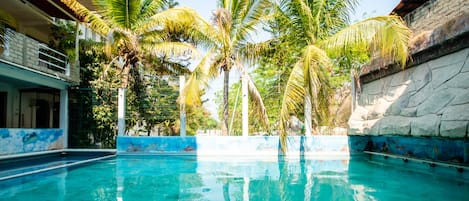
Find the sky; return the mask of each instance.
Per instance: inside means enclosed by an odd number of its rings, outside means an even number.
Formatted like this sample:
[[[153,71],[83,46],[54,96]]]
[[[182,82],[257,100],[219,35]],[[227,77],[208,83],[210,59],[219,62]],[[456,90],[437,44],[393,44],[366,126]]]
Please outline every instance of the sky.
[[[377,16],[384,15],[388,15],[393,9],[401,0],[358,0],[358,4],[355,9],[355,13],[351,17],[351,22],[357,22],[367,18]],[[212,13],[212,11],[216,9],[217,5],[217,0],[177,0],[180,6],[190,7],[196,10],[201,16],[210,21]],[[218,79],[214,80],[209,83],[209,87],[206,91],[206,94],[203,98],[203,100],[208,100],[204,105],[205,108],[207,108],[215,119],[219,120],[217,113],[218,105],[214,103],[215,96],[215,92],[222,90],[223,83],[221,74]],[[239,81],[239,73],[235,72],[230,72],[230,84],[234,83]],[[253,40],[260,41],[268,39],[269,35],[264,33],[259,32]],[[237,92],[231,91],[232,94]]]

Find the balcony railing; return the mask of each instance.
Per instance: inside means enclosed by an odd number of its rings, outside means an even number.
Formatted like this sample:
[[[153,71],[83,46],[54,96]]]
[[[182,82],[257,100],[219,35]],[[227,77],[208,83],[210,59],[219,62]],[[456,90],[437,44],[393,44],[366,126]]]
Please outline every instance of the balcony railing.
[[[13,63],[18,64],[24,67],[31,69],[37,70],[54,76],[58,76],[62,78],[68,78],[70,75],[70,66],[68,56],[58,51],[48,47],[48,46],[33,39],[23,34],[14,31],[8,30],[4,46],[4,50],[3,54],[0,54],[0,58]]]
[[[55,50],[50,48],[44,44],[39,44],[39,65],[47,67],[49,69],[63,73],[68,76],[69,76],[69,67],[68,58],[66,55],[59,52]]]

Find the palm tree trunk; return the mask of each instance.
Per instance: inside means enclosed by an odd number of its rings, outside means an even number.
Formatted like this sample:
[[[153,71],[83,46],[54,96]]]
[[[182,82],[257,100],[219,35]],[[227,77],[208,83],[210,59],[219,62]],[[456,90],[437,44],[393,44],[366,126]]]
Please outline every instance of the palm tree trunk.
[[[223,100],[223,108],[222,127],[222,135],[226,136],[227,135],[228,135],[228,113],[228,104],[229,86],[229,70],[224,69],[224,81]]]
[[[124,66],[122,71],[121,84],[121,88],[127,88],[128,86],[130,70],[131,68],[129,64],[128,64]]]
[[[305,94],[304,111],[304,120],[305,136],[311,136],[312,134],[312,126],[313,128],[312,121],[312,108],[311,97],[309,94]]]

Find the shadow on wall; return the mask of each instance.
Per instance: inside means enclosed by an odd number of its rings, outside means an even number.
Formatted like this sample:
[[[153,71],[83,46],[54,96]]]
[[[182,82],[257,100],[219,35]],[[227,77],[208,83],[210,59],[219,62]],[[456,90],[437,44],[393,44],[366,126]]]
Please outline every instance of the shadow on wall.
[[[349,122],[349,135],[358,136],[366,136],[370,139],[367,148],[371,151],[376,151],[433,160],[449,161],[463,163],[469,163],[469,145],[468,139],[469,113],[469,65],[469,52],[468,43],[469,33],[467,31],[453,39],[444,38],[445,41],[414,54],[413,67],[364,84],[358,101],[358,105],[352,115]],[[463,19],[469,19],[466,15]],[[469,27],[463,27],[466,31]],[[436,33],[442,32],[436,29]]]

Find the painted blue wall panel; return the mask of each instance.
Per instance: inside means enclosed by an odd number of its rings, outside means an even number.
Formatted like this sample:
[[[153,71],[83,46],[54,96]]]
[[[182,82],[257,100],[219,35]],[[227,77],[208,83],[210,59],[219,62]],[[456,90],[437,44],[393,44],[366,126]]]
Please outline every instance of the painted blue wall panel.
[[[60,149],[64,149],[63,136],[63,129],[23,129],[19,128],[17,129],[13,129],[9,128],[5,129],[1,128],[0,131],[0,155],[5,155],[23,153]]]
[[[312,155],[331,154],[347,155],[369,151],[379,152],[430,160],[464,163],[469,163],[469,141],[458,139],[451,139],[420,137],[392,136],[313,136],[309,137],[301,136],[290,136],[287,140],[287,150],[288,154],[297,155],[308,154]],[[175,137],[138,137],[122,136],[118,138],[117,149],[118,153],[174,153],[210,155],[270,155],[281,154],[280,144],[278,136],[237,137],[231,136]]]
[[[250,137],[220,136],[183,137],[141,137],[119,136],[117,140],[117,149],[118,153],[182,153],[191,154],[214,155],[275,155],[281,153],[279,138],[278,136],[254,136]],[[349,142],[347,136],[314,136],[310,137],[300,136],[292,136],[287,139],[287,153],[298,154],[324,152],[335,153],[345,155],[349,155]]]

